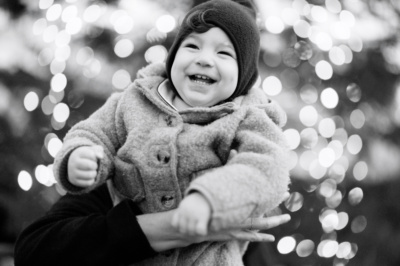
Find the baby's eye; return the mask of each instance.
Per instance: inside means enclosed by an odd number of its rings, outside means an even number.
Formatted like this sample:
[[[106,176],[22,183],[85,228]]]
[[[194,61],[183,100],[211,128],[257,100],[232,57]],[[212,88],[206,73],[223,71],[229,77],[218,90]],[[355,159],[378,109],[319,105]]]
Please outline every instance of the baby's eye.
[[[193,49],[197,49],[198,47],[198,46],[194,44],[188,43],[189,44],[185,44],[184,47],[190,48]]]
[[[225,55],[235,58],[233,54],[231,52],[225,51],[220,51],[219,54]]]

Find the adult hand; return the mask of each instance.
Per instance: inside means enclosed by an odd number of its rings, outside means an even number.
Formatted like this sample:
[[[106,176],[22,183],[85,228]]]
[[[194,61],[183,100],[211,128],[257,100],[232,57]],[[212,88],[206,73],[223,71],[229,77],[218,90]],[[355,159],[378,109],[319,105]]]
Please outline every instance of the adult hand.
[[[217,241],[240,240],[248,241],[269,242],[274,241],[274,236],[264,233],[260,233],[253,230],[267,230],[288,222],[290,219],[290,215],[286,214],[273,216],[247,219],[244,223],[232,226],[230,229],[217,232],[208,232],[208,234],[203,236],[190,236],[186,234],[183,234],[173,227],[171,223],[175,210],[171,210],[171,211],[141,215],[137,216],[138,221],[150,244],[155,251],[159,252],[175,248],[185,247],[191,244],[204,242],[205,241]]]

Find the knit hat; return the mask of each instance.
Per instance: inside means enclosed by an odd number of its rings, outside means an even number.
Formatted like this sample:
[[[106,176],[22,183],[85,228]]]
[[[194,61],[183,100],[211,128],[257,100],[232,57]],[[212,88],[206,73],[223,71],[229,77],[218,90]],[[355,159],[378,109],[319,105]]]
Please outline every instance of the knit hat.
[[[259,30],[256,23],[256,12],[252,3],[248,0],[211,0],[198,5],[191,9],[186,15],[171,47],[166,62],[167,77],[171,80],[171,69],[178,49],[182,41],[192,32],[204,32],[213,27],[219,27],[227,34],[234,46],[236,52],[239,72],[238,83],[233,95],[227,101],[231,100],[241,95],[245,95],[254,84],[258,77],[258,61],[260,46],[260,39]],[[195,27],[202,24],[202,20],[210,26],[206,30],[200,31]]]

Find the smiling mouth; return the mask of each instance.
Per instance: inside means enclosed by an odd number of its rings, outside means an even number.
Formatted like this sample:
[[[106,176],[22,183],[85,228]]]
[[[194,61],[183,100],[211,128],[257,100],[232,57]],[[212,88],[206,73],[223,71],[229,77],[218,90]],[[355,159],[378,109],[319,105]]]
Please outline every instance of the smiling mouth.
[[[200,75],[196,74],[197,75],[190,75],[189,78],[192,81],[199,84],[204,85],[210,85],[216,82],[217,81],[209,77],[204,75]]]

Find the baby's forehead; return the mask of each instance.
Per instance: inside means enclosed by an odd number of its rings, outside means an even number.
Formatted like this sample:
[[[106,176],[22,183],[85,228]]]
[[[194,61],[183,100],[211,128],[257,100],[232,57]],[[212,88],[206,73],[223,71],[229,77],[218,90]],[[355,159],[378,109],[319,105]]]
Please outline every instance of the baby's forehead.
[[[192,31],[184,37],[182,41],[184,41],[188,39],[201,39],[201,36],[206,33],[210,31],[214,32],[211,35],[222,42],[229,44],[233,46],[233,43],[227,32],[223,29],[217,26],[214,26],[203,32]],[[224,37],[225,35],[225,39]]]

